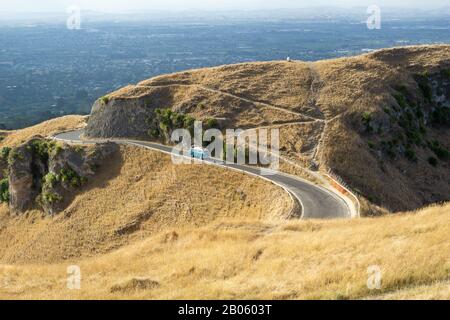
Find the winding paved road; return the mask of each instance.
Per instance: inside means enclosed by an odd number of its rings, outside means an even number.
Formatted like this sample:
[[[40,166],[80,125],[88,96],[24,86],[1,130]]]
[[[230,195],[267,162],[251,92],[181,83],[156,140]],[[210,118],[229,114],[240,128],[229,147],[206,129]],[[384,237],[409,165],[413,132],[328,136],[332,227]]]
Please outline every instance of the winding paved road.
[[[269,175],[263,174],[262,169],[243,165],[233,164],[226,164],[213,159],[207,161],[220,167],[237,170],[269,180],[283,187],[290,192],[292,196],[300,202],[302,207],[302,219],[327,219],[350,218],[350,210],[344,200],[334,193],[300,178],[278,172]],[[172,153],[172,147],[151,142],[117,139],[92,139],[86,140],[82,138],[83,130],[77,130],[59,134],[53,137],[56,140],[63,141],[69,143],[82,143],[86,144],[95,143],[100,143],[108,141],[114,142],[120,144],[132,145],[146,148],[170,154]]]

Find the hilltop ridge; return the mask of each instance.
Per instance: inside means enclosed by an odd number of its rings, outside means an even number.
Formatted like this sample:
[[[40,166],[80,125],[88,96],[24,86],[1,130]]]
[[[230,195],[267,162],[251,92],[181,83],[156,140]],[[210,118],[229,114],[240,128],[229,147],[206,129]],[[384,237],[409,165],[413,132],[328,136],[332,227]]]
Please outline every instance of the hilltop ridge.
[[[156,108],[167,108],[198,120],[219,119],[222,128],[243,128],[276,127],[280,129],[282,156],[304,167],[333,173],[344,181],[365,200],[393,211],[410,210],[432,203],[449,200],[450,182],[448,177],[450,141],[450,45],[402,47],[382,50],[359,56],[312,62],[293,61],[255,62],[193,70],[155,77],[123,88],[100,99],[93,106],[85,134],[92,137],[121,137],[151,140]]]

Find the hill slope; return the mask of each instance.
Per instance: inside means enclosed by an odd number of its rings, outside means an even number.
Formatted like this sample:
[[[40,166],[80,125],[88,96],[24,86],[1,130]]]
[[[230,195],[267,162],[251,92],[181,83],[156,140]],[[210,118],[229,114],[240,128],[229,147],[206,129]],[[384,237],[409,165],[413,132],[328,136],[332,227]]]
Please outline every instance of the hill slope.
[[[384,50],[361,56],[311,63],[299,62],[276,62],[250,63],[195,70],[161,76],[128,86],[101,99],[94,104],[87,128],[87,135],[93,137],[124,137],[149,139],[155,108],[168,108],[201,120],[216,118],[227,128],[256,128],[264,126],[280,128],[282,155],[302,166],[313,168],[320,166],[321,172],[331,170],[365,198],[376,204],[394,211],[413,209],[434,202],[449,200],[450,188],[450,155],[450,45],[397,48]]]
[[[32,210],[18,217],[12,217],[6,205],[0,205],[0,297],[4,299],[144,298],[277,299],[328,298],[404,299],[408,298],[449,299],[450,278],[449,241],[450,205],[432,207],[416,212],[390,216],[341,221],[303,221],[286,219],[292,205],[289,197],[280,189],[263,181],[213,167],[197,166],[179,166],[175,168],[167,156],[146,150],[123,146],[97,174],[96,179],[83,186],[67,209],[55,217],[43,216],[41,211]],[[28,129],[1,133],[5,137],[0,146],[16,146],[38,134],[45,135],[61,130],[70,130],[83,125],[84,117],[64,117]],[[80,265],[82,279],[81,290],[67,290],[68,265]],[[382,273],[381,290],[368,290],[367,284],[369,266],[378,266]]]
[[[378,218],[366,218],[348,221],[259,221],[252,219],[226,218],[198,227],[173,227],[106,255],[54,264],[36,264],[23,266],[0,265],[0,279],[4,279],[6,285],[0,287],[0,298],[101,299],[135,298],[140,299],[362,299],[450,299],[450,261],[449,257],[450,205],[442,207],[431,207],[418,212]],[[81,290],[70,290],[66,289],[67,267],[72,264],[80,265],[82,278]],[[376,291],[367,289],[368,269],[371,265],[379,267],[381,272],[381,288]]]
[[[200,226],[221,218],[245,217],[263,221],[286,219],[294,205],[290,197],[283,189],[265,181],[247,175],[210,166],[194,165],[173,165],[170,156],[153,151],[131,147],[122,147],[100,166],[98,172],[79,190],[73,190],[73,198],[68,207],[55,216],[47,216],[40,210],[30,210],[18,216],[12,216],[7,204],[0,204],[0,263],[51,263],[88,257],[106,253],[125,245],[139,241],[151,235],[171,227]],[[8,132],[8,136],[3,142],[11,146],[21,143],[23,138],[28,139],[31,131],[37,134],[49,134],[63,125],[67,129],[77,128],[83,121],[82,117],[67,117],[49,121],[29,129]]]

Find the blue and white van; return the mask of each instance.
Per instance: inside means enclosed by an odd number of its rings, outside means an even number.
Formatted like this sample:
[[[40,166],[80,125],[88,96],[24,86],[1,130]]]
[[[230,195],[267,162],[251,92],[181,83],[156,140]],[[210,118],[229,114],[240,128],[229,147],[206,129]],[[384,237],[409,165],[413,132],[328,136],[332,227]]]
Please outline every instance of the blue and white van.
[[[209,150],[206,149],[201,147],[195,146],[193,146],[189,151],[189,155],[193,158],[204,160],[209,158],[210,156]]]

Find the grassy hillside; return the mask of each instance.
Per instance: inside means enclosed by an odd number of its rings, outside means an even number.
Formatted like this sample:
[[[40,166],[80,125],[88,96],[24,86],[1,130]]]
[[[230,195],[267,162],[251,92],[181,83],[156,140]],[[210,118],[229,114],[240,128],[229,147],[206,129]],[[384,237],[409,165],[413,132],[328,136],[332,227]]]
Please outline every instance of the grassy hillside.
[[[88,133],[93,136],[135,136],[152,139],[147,133],[147,122],[138,120],[145,118],[152,119],[154,108],[167,108],[204,120],[217,117],[228,128],[276,127],[280,129],[282,156],[310,169],[319,166],[322,172],[332,170],[364,198],[391,211],[412,210],[434,202],[450,200],[450,181],[447,174],[450,168],[450,45],[437,45],[388,49],[361,56],[309,63],[303,62],[279,62],[249,63],[188,71],[154,78],[124,88],[110,94],[94,106],[88,126]]]
[[[46,216],[40,211],[32,210],[14,218],[5,204],[0,204],[0,299],[48,298],[52,299],[101,298],[124,299],[313,299],[450,299],[450,204],[437,205],[412,212],[342,221],[303,221],[288,218],[294,207],[291,199],[281,188],[262,180],[211,166],[189,165],[175,166],[167,155],[143,149],[122,146],[76,194],[68,207],[57,216]],[[88,126],[96,125],[108,134],[147,123],[148,109],[167,107],[199,119],[221,118],[228,126],[250,128],[264,126],[280,128],[283,157],[303,167],[334,171],[370,202],[398,211],[450,198],[449,163],[445,151],[450,149],[450,131],[446,116],[450,85],[448,78],[450,46],[426,46],[384,50],[363,56],[312,63],[294,62],[252,63],[197,70],[159,77],[122,89],[99,100]],[[83,127],[86,117],[69,116],[17,131],[0,131],[0,148],[16,146],[33,137]],[[67,289],[67,268],[79,264],[82,275],[81,291]],[[379,267],[382,273],[381,289],[367,289],[368,269],[371,265]],[[282,167],[293,174],[297,168],[284,162]],[[0,179],[7,164],[0,159]],[[134,132],[146,132],[146,127]]]
[[[316,65],[324,85],[321,91],[319,103],[329,111],[331,117],[341,115],[338,119],[329,122],[324,137],[320,160],[349,182],[354,189],[358,190],[368,199],[391,210],[411,209],[420,207],[425,204],[450,199],[450,182],[448,174],[450,167],[450,158],[446,156],[439,157],[430,143],[437,143],[446,153],[450,148],[450,78],[448,74],[450,67],[450,46],[441,46],[429,47],[425,46],[384,50],[361,57],[320,62]],[[446,96],[446,108],[440,109],[441,103],[431,102],[431,86],[438,85],[437,92]],[[436,110],[446,110],[444,115],[439,115],[442,124],[433,117]],[[445,80],[437,81],[434,77],[440,78],[445,73]],[[426,76],[435,80],[426,82]]]
[[[431,207],[418,212],[378,218],[367,218],[349,221],[272,221],[238,217],[225,218],[193,228],[187,225],[173,226],[111,253],[82,260],[77,259],[51,265],[39,263],[31,265],[0,265],[0,277],[7,285],[0,287],[0,298],[32,298],[71,299],[75,298],[200,299],[206,298],[213,299],[358,299],[362,298],[375,299],[450,299],[450,261],[449,257],[450,205],[442,207]],[[68,290],[66,286],[67,267],[74,262],[81,267],[82,283],[80,291]],[[382,274],[381,290],[369,290],[366,285],[368,277],[367,268],[374,265],[380,266]]]
[[[289,197],[280,189],[263,181],[213,167],[197,166],[174,166],[167,156],[142,149],[123,147],[97,175],[95,181],[88,182],[65,211],[54,217],[43,217],[42,212],[32,211],[18,217],[11,217],[5,204],[0,206],[0,299],[48,298],[52,299],[99,298],[125,299],[129,298],[150,299],[186,298],[235,299],[245,298],[262,299],[360,299],[403,299],[407,298],[450,299],[450,278],[449,242],[450,206],[436,206],[419,211],[390,216],[344,221],[302,221],[286,219],[292,205]],[[62,128],[71,129],[83,124],[82,118],[70,118],[52,120],[30,130],[10,132],[4,142],[12,146],[38,133],[43,135]],[[68,265],[80,265],[82,274],[81,291],[67,290]],[[367,285],[367,267],[378,265],[383,273],[381,290],[368,290]]]
[[[84,126],[86,121],[86,116],[81,116],[74,115],[72,116],[66,116],[46,121],[37,125],[23,129],[19,130],[9,131],[4,131],[0,130],[0,136],[4,137],[0,141],[0,148],[7,147],[12,147],[17,146],[27,141],[34,136],[40,135],[45,137],[54,134],[59,133],[64,131],[76,129]]]
[[[123,147],[100,168],[94,179],[90,179],[76,194],[74,199],[66,209],[54,217],[44,217],[41,211],[30,211],[18,217],[12,217],[6,204],[0,205],[0,263],[50,263],[102,254],[145,238],[173,226],[200,226],[223,217],[245,217],[264,220],[283,219],[292,211],[293,203],[288,194],[282,189],[262,180],[239,173],[211,166],[193,165],[174,165],[168,155],[132,147]],[[27,135],[27,131],[10,132],[6,142],[12,143]],[[49,122],[41,126],[34,128],[36,133],[45,133],[49,126]],[[52,129],[65,119],[63,118],[51,123]],[[66,126],[74,126],[69,121]]]

